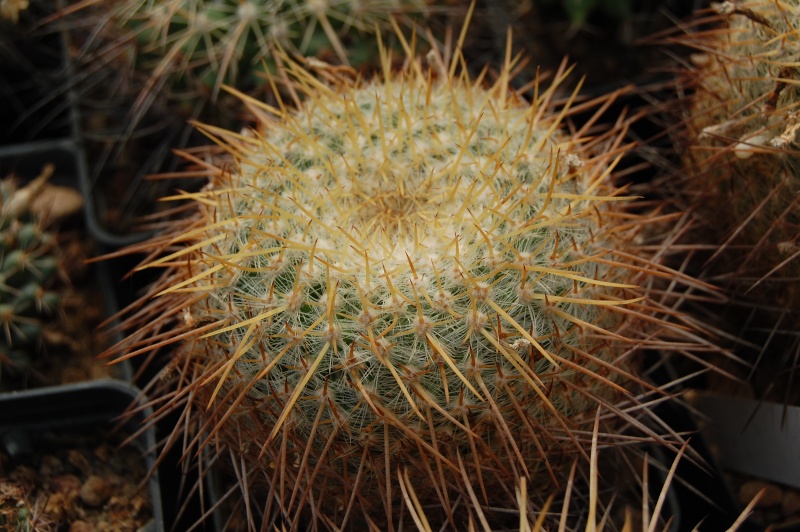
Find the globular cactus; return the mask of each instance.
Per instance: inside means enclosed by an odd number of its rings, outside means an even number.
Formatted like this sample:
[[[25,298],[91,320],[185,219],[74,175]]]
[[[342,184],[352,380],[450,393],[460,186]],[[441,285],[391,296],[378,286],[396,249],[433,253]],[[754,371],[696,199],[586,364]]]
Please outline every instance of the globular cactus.
[[[37,349],[41,348],[41,336],[45,320],[52,315],[59,302],[59,296],[50,289],[57,277],[58,261],[53,253],[55,241],[54,237],[43,229],[40,222],[29,210],[30,202],[39,182],[43,183],[42,178],[22,189],[11,179],[0,180],[0,275],[0,371],[0,386],[9,385],[11,380],[24,379],[32,367]]]
[[[535,488],[563,482],[574,459],[587,462],[593,421],[600,405],[603,446],[619,443],[646,429],[648,385],[638,376],[641,351],[647,347],[668,348],[676,336],[687,349],[696,342],[683,326],[669,325],[668,294],[648,297],[642,288],[663,275],[688,280],[659,266],[641,239],[646,220],[623,207],[631,201],[612,186],[609,176],[624,151],[620,127],[586,136],[590,124],[570,136],[560,131],[566,111],[553,114],[553,101],[563,70],[549,89],[537,88],[530,104],[508,88],[512,54],[491,88],[459,71],[460,53],[448,60],[435,48],[423,62],[409,55],[405,68],[395,73],[384,55],[383,78],[367,81],[331,68],[318,71],[325,82],[285,57],[287,76],[302,101],[295,111],[245,99],[262,124],[257,130],[237,133],[200,125],[231,157],[221,160],[191,156],[212,178],[204,190],[172,197],[193,202],[195,214],[147,244],[134,247],[152,257],[141,269],[164,268],[163,275],[121,323],[131,334],[110,353],[130,357],[171,347],[170,362],[147,390],[159,410],[184,409],[171,440],[211,452],[232,458],[251,519],[299,528],[304,518],[333,529],[371,522],[380,528],[393,527],[404,511],[403,485],[412,482],[418,504],[437,506],[436,525],[463,526],[467,518],[459,501],[476,500],[487,507],[514,502],[513,481],[526,476]]]
[[[764,341],[753,335],[745,338],[748,342],[776,342],[762,350],[771,353],[765,358],[758,354],[751,362],[765,363],[763,367],[784,373],[798,364],[796,350],[800,329],[800,293],[797,282],[800,272],[800,203],[796,200],[800,186],[800,160],[797,155],[800,95],[797,89],[800,3],[796,0],[711,3],[719,18],[717,27],[687,34],[677,40],[695,48],[694,67],[690,72],[693,92],[686,114],[685,143],[686,178],[678,182],[679,194],[699,219],[698,229],[691,237],[694,244],[712,248],[704,257],[708,278],[725,287],[731,300],[745,302],[747,307],[767,311],[749,319],[752,326],[774,331]],[[777,339],[782,336],[789,339],[789,344],[778,345]],[[767,378],[768,383],[760,391],[774,383],[774,373]]]

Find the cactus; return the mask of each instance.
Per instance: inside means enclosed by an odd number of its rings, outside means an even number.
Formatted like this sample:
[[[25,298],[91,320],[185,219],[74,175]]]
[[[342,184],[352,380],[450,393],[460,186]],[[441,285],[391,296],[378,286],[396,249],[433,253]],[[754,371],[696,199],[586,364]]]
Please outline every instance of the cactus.
[[[698,80],[698,89],[688,120],[693,136],[693,163],[700,173],[691,175],[689,182],[696,193],[702,193],[704,202],[712,196],[721,200],[705,206],[725,239],[722,254],[739,244],[745,245],[745,253],[738,253],[736,274],[745,277],[751,282],[777,274],[795,278],[800,274],[800,240],[800,211],[794,196],[800,184],[795,148],[798,125],[796,110],[800,97],[794,86],[795,40],[794,29],[800,22],[798,1],[783,2],[752,2],[740,4],[725,2],[715,5],[729,24],[728,30],[714,32],[714,41],[704,41],[708,53],[694,57],[701,65],[694,74]]]
[[[713,248],[705,257],[709,279],[727,288],[730,299],[754,312],[747,322],[754,332],[742,325],[737,333],[769,355],[754,353],[751,362],[766,370],[767,382],[755,385],[760,395],[775,384],[776,372],[787,374],[798,366],[797,349],[800,327],[800,294],[797,283],[800,272],[800,203],[796,200],[800,182],[796,135],[800,122],[797,112],[800,96],[796,87],[799,1],[784,0],[777,2],[750,1],[712,3],[721,27],[690,33],[677,40],[698,49],[690,76],[695,90],[686,113],[686,179],[681,181],[679,194],[700,219],[699,230],[692,234],[693,242]],[[772,330],[764,339],[758,328]]]
[[[55,240],[53,236],[42,229],[41,224],[30,212],[29,205],[38,188],[48,178],[48,171],[24,188],[19,188],[11,177],[0,181],[0,290],[0,377],[5,384],[12,379],[24,379],[32,367],[35,354],[40,345],[44,319],[50,317],[60,301],[58,295],[50,290],[57,276],[58,260],[53,254]]]
[[[629,431],[650,431],[639,421],[649,388],[638,374],[638,352],[646,346],[669,347],[674,334],[694,345],[684,327],[668,325],[667,302],[648,298],[640,287],[666,275],[690,283],[639,252],[645,219],[622,207],[631,200],[610,184],[609,174],[625,150],[621,143],[623,119],[612,131],[584,136],[591,124],[569,136],[559,131],[566,112],[553,113],[553,98],[566,73],[559,70],[551,87],[535,91],[531,105],[507,87],[514,62],[510,52],[495,84],[487,88],[457,68],[464,58],[434,49],[422,64],[403,40],[409,58],[401,72],[392,72],[390,57],[383,53],[383,76],[371,81],[310,61],[327,84],[287,57],[282,58],[295,94],[305,97],[297,110],[271,106],[241,95],[262,123],[257,130],[240,133],[199,125],[230,157],[222,160],[190,155],[212,177],[204,190],[171,198],[192,201],[195,214],[152,241],[132,248],[152,257],[141,269],[164,268],[161,278],[141,300],[128,309],[128,338],[109,352],[127,358],[173,345],[170,362],[146,390],[161,410],[185,409],[170,442],[183,441],[180,431],[189,428],[188,445],[229,450],[249,511],[262,511],[265,527],[279,519],[298,529],[305,517],[322,526],[345,528],[364,521],[391,528],[404,510],[399,482],[411,478],[419,501],[442,508],[436,522],[461,527],[457,501],[471,496],[487,506],[515,501],[504,485],[526,476],[534,488],[562,483],[573,460],[587,456],[595,409],[602,404],[603,446],[629,440]]]
[[[30,502],[26,496],[26,489],[18,482],[4,479],[0,493],[0,525],[5,530],[17,532],[48,532],[54,529],[53,523],[43,515],[44,501]]]
[[[243,87],[266,83],[262,65],[274,65],[272,55],[276,47],[311,56],[334,54],[344,65],[360,56],[361,63],[375,57],[374,32],[376,28],[388,29],[391,16],[405,17],[410,23],[412,15],[425,15],[429,10],[424,0],[173,0],[165,1],[143,0],[116,0],[100,7],[110,11],[110,15],[118,29],[135,39],[137,63],[152,74],[146,91],[182,80],[183,90],[197,86],[212,88],[215,98],[223,82]]]

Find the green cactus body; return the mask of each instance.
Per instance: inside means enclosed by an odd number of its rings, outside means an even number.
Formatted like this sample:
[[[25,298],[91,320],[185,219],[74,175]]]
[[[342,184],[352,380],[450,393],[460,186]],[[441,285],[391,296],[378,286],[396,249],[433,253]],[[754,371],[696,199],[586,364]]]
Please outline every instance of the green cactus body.
[[[11,178],[0,182],[0,282],[0,367],[0,387],[10,384],[11,380],[24,379],[33,364],[33,356],[39,346],[43,325],[42,319],[50,316],[58,304],[58,294],[48,291],[56,277],[58,262],[52,253],[54,242],[53,236],[42,230],[40,222],[29,212],[26,200],[20,201],[20,192]]]
[[[725,259],[716,263],[715,270],[744,291],[763,280],[796,279],[800,274],[800,208],[796,200],[800,182],[796,135],[800,125],[797,109],[800,98],[796,85],[798,59],[796,29],[799,23],[800,1],[785,1],[714,4],[729,26],[727,31],[714,30],[700,44],[704,53],[695,57],[699,64],[694,74],[699,84],[688,120],[692,145],[690,164],[693,170],[686,186],[695,198],[693,207],[710,222],[708,226],[722,246],[715,254]],[[781,288],[780,300],[789,305],[798,298]]]
[[[258,130],[239,134],[201,125],[232,156],[209,170],[213,178],[204,191],[175,197],[195,202],[196,214],[147,246],[166,255],[141,267],[166,269],[144,309],[135,305],[126,324],[133,333],[114,350],[129,357],[175,343],[172,360],[149,393],[169,405],[180,401],[202,429],[193,444],[214,441],[234,451],[249,477],[242,487],[258,509],[277,499],[280,511],[266,505],[265,523],[280,514],[297,528],[303,514],[326,526],[341,527],[367,519],[390,527],[404,503],[401,477],[413,479],[414,491],[426,505],[432,500],[452,526],[464,526],[466,516],[453,508],[470,489],[486,505],[513,503],[514,494],[503,488],[524,475],[536,486],[565,481],[567,467],[587,453],[597,407],[604,406],[600,429],[610,443],[635,415],[624,410],[637,404],[636,350],[645,345],[667,346],[668,336],[683,329],[666,326],[656,306],[645,302],[638,285],[651,282],[659,268],[645,256],[631,260],[644,221],[619,206],[626,203],[607,179],[619,154],[613,130],[601,155],[591,156],[591,140],[563,135],[550,109],[556,85],[540,92],[529,105],[507,88],[511,62],[489,89],[452,69],[433,51],[430,70],[416,61],[394,74],[384,59],[384,78],[370,82],[341,78],[330,86],[285,58],[302,106],[293,112],[246,100],[263,124]]]

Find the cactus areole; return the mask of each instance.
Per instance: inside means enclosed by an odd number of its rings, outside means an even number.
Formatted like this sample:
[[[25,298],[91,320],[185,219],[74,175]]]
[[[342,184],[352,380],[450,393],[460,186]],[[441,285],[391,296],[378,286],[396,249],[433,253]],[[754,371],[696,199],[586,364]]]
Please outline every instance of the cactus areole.
[[[394,73],[385,61],[383,77],[368,82],[327,69],[318,77],[287,60],[288,75],[303,103],[293,111],[247,100],[262,125],[255,131],[235,133],[200,125],[231,157],[210,169],[212,180],[204,190],[174,197],[195,202],[197,214],[147,246],[165,253],[141,268],[166,268],[147,305],[129,319],[139,327],[122,347],[135,354],[175,342],[172,362],[159,379],[166,403],[184,403],[202,428],[194,442],[223,444],[233,453],[243,489],[264,508],[276,500],[282,515],[297,527],[302,513],[338,528],[366,518],[376,523],[395,518],[400,506],[431,499],[455,525],[459,497],[481,504],[514,502],[513,480],[525,476],[539,483],[564,482],[565,467],[586,456],[597,408],[603,404],[602,426],[607,429],[626,417],[618,406],[639,383],[630,355],[649,338],[652,323],[661,323],[635,286],[647,275],[647,264],[625,259],[642,222],[617,206],[626,203],[609,184],[608,176],[620,152],[618,131],[605,136],[605,152],[592,156],[593,140],[560,132],[561,116],[551,113],[555,88],[536,90],[531,104],[508,89],[510,62],[493,85],[471,80],[435,53]],[[411,482],[415,496],[410,498],[403,482]],[[179,330],[163,332],[171,322]]]

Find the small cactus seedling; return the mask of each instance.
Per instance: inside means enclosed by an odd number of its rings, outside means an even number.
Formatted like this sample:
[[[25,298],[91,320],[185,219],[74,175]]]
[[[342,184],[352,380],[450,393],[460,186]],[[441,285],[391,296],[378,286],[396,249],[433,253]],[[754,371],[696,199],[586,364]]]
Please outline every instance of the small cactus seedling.
[[[32,366],[34,354],[40,345],[44,319],[51,315],[59,302],[58,294],[49,290],[57,275],[58,261],[53,254],[55,238],[42,229],[40,221],[33,216],[29,209],[33,194],[48,177],[46,173],[35,181],[24,188],[19,188],[11,178],[0,181],[0,275],[0,367],[0,383],[5,383],[11,379],[24,378]]]
[[[29,532],[41,530],[48,531],[53,529],[53,523],[43,515],[43,501],[31,502],[26,495],[26,491],[19,482],[3,479],[0,495],[0,526],[9,531]]]
[[[299,108],[275,107],[244,97],[262,125],[243,134],[200,125],[231,157],[213,164],[203,157],[192,157],[212,178],[204,190],[171,198],[193,202],[195,214],[152,242],[133,247],[152,256],[141,268],[163,268],[165,273],[122,323],[132,333],[111,351],[128,358],[172,345],[171,361],[147,390],[159,410],[185,409],[170,442],[185,441],[191,446],[231,457],[244,495],[247,520],[300,528],[305,519],[333,529],[368,523],[391,530],[404,513],[403,487],[411,482],[419,504],[438,507],[434,525],[465,526],[462,501],[475,500],[484,507],[514,503],[513,480],[526,477],[535,488],[561,483],[574,460],[587,463],[595,410],[603,404],[600,429],[604,446],[631,440],[631,431],[646,431],[647,393],[658,393],[637,376],[638,355],[644,347],[668,347],[675,335],[695,344],[683,327],[667,324],[669,294],[648,298],[642,288],[661,275],[689,280],[660,266],[639,250],[644,219],[621,207],[631,201],[611,185],[609,175],[623,152],[624,119],[612,130],[588,135],[592,122],[568,136],[559,130],[568,111],[553,112],[555,90],[566,74],[557,71],[553,87],[535,89],[531,104],[507,87],[514,62],[509,51],[497,81],[488,88],[458,69],[464,57],[433,50],[424,62],[413,57],[406,40],[407,65],[397,73],[384,53],[382,77],[369,81],[311,62],[319,77],[283,57]]]

